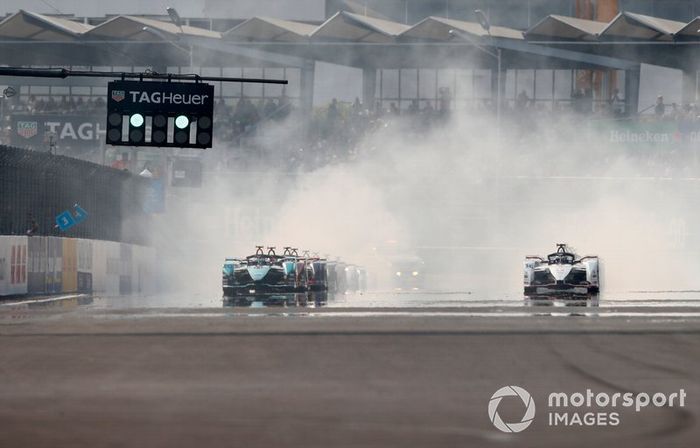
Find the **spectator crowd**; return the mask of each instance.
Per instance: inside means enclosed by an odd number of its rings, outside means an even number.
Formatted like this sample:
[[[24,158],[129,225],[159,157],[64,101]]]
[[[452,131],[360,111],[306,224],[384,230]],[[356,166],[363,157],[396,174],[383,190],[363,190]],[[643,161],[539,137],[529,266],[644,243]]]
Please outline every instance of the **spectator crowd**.
[[[214,104],[215,145],[225,148],[231,165],[238,166],[257,163],[269,164],[273,162],[290,169],[311,169],[326,165],[355,159],[361,151],[372,149],[362,146],[366,136],[381,129],[396,127],[405,135],[423,135],[447,122],[455,109],[464,107],[456,105],[448,88],[440,88],[436,99],[417,98],[407,100],[383,99],[369,105],[357,98],[352,102],[341,102],[334,98],[328,105],[315,108],[310,116],[301,113],[294,100],[283,94],[277,97],[259,98],[218,98]],[[572,92],[570,100],[545,102],[533,100],[525,89],[512,98],[504,100],[502,109],[505,125],[520,131],[520,135],[526,135],[538,126],[568,116],[586,115],[592,118],[625,119],[625,102],[618,89],[614,89],[608,99],[595,99],[591,89],[580,89]],[[3,144],[10,144],[11,114],[84,115],[105,113],[106,103],[103,98],[78,96],[42,97],[33,95],[8,99],[2,104]],[[700,129],[700,109],[694,104],[666,104],[660,94],[655,104],[640,114],[640,120],[676,121],[681,132]],[[471,110],[476,115],[495,110],[495,103],[489,99],[474,100]]]

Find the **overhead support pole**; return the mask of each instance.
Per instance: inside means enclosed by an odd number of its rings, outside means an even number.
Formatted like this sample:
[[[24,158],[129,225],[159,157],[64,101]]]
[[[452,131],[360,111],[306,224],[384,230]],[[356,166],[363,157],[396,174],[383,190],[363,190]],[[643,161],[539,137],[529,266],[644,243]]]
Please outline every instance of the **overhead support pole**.
[[[369,110],[373,110],[376,99],[376,86],[377,70],[374,68],[363,68],[362,92],[363,96],[363,102],[364,108]]]
[[[491,74],[491,96],[497,117],[497,124],[499,130],[500,128],[502,110],[504,106],[506,71],[502,63],[501,48],[496,48],[495,50],[497,54],[496,59],[492,65]]]
[[[201,76],[196,74],[174,74],[150,72],[121,72],[68,70],[64,68],[58,68],[40,69],[16,67],[0,67],[0,76],[25,77],[50,78],[57,78],[64,79],[70,77],[79,77],[123,79],[127,78],[140,80],[147,79],[172,80],[203,81],[236,82],[271,84],[288,84],[288,80],[274,79],[248,78],[232,77]]]
[[[688,104],[691,103],[696,103],[698,99],[698,88],[697,69],[694,68],[692,69],[687,68],[682,70],[682,103]]]
[[[639,105],[640,77],[640,67],[639,65],[635,68],[625,70],[625,111],[626,115],[635,115],[638,113]]]
[[[301,107],[302,112],[306,114],[311,114],[313,110],[314,87],[315,69],[315,60],[305,60],[302,66],[301,71],[300,87]]]

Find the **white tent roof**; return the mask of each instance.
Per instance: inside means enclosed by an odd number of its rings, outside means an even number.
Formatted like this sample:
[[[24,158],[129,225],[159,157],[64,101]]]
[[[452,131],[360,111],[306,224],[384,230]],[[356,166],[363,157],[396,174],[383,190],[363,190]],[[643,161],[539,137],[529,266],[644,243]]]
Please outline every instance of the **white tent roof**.
[[[91,29],[86,35],[87,36],[109,39],[153,40],[154,36],[150,33],[142,29],[145,27],[150,27],[173,37],[180,35],[198,37],[221,38],[221,33],[216,32],[197,27],[187,26],[183,26],[181,31],[179,27],[172,23],[148,18],[132,16],[117,16]]]
[[[608,23],[565,16],[555,15],[549,15],[525,32],[528,39],[535,40],[543,37],[548,39],[589,40],[595,39],[608,25]]]
[[[424,19],[401,34],[401,38],[409,38],[442,41],[448,41],[454,39],[449,31],[453,29],[478,37],[487,37],[489,34],[479,23],[456,20],[432,16]],[[496,37],[516,39],[523,39],[523,35],[521,31],[509,28],[497,26],[491,26],[490,29],[491,36]]]
[[[340,11],[330,18],[315,30],[310,36],[316,39],[345,40],[358,42],[381,43],[385,43],[392,42],[396,36],[409,29],[408,25],[390,21],[351,13],[344,11]]]
[[[313,31],[317,29],[317,26],[305,23],[286,20],[263,17],[254,17],[243,22],[237,26],[223,34],[224,38],[232,40],[242,40],[271,42],[275,41],[282,42],[290,42],[301,41],[307,38]]]
[[[0,37],[31,40],[60,41],[68,41],[76,39],[79,35],[92,29],[92,26],[60,17],[49,16],[22,10],[9,16],[0,23]]]
[[[628,12],[620,12],[599,35],[604,37],[656,40],[672,40],[674,35],[685,27],[686,23],[680,22]]]

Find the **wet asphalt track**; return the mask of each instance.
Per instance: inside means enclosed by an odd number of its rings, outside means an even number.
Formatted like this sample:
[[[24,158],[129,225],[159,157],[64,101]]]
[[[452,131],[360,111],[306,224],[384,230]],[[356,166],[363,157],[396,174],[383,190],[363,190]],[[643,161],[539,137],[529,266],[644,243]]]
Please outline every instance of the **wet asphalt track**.
[[[487,298],[472,294],[382,293],[339,297],[322,308],[223,308],[220,299],[197,296],[105,299],[75,298],[42,304],[24,303],[0,307],[0,446],[94,446],[190,447],[195,446],[298,447],[579,446],[694,447],[700,438],[700,293],[628,293],[603,297],[599,303],[544,302],[535,303],[518,298]],[[621,422],[617,427],[548,427],[547,395],[551,392],[584,392],[587,388],[597,392],[673,392],[683,388],[687,394],[686,408],[619,409]],[[493,428],[486,410],[492,393],[504,385],[518,385],[530,391],[538,408],[532,425],[520,434],[504,434]],[[523,406],[505,399],[499,410],[505,420],[519,420]]]

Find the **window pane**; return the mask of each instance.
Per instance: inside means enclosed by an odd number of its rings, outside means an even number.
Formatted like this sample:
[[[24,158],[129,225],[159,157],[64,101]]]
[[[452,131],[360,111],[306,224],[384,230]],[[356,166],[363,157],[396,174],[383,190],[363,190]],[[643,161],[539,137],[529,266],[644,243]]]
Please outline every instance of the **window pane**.
[[[432,99],[436,98],[437,94],[436,89],[436,70],[421,69],[419,75],[419,94],[420,98],[427,99]]]
[[[418,97],[417,69],[403,69],[401,72],[401,97],[404,99],[413,99]]]

